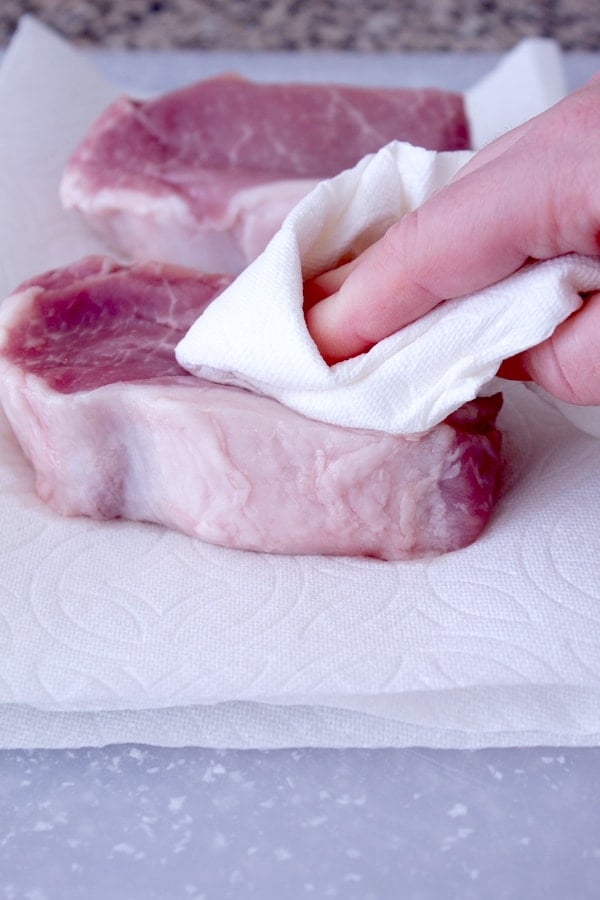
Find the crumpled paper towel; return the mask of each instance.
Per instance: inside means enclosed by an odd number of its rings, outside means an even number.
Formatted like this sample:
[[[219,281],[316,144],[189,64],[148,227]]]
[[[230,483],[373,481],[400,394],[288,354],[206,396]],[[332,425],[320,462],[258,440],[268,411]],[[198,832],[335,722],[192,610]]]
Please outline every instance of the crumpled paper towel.
[[[508,385],[501,421],[509,466],[503,494],[488,529],[476,545],[438,559],[409,563],[380,563],[373,560],[269,556],[214,547],[152,525],[58,518],[35,497],[31,472],[3,417],[0,423],[0,746],[76,746],[121,741],[242,747],[423,745],[445,747],[535,744],[582,745],[600,742],[600,488],[597,441],[576,429],[552,407],[521,385]],[[102,247],[58,207],[55,193],[62,165],[92,116],[116,94],[83,59],[31,20],[18,34],[0,71],[0,192],[0,282],[4,294],[30,273]]]
[[[262,254],[220,295],[193,325],[176,348],[179,364],[201,378],[246,387],[274,398],[306,416],[343,426],[406,434],[426,431],[479,392],[495,375],[501,361],[541,342],[582,303],[581,292],[600,289],[600,260],[572,255],[530,265],[512,276],[472,295],[444,303],[359,356],[329,367],[322,358],[307,329],[303,311],[303,281],[334,266],[341,257],[352,256],[384,233],[389,223],[416,208],[451,179],[472,154],[438,153],[395,141],[346,172],[320,184],[294,208]]]

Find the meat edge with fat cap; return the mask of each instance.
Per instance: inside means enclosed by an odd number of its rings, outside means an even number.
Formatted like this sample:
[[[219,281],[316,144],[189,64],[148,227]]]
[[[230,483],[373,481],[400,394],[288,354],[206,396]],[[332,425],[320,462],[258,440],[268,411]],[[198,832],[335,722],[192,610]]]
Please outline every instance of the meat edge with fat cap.
[[[500,396],[471,401],[430,432],[412,438],[329,425],[305,418],[274,401],[238,388],[216,385],[183,373],[172,356],[172,371],[166,364],[156,376],[138,369],[144,341],[172,349],[189,319],[222,290],[226,279],[153,263],[124,268],[102,258],[92,258],[27,281],[0,308],[0,397],[11,426],[34,468],[38,495],[60,514],[155,522],[224,547],[280,553],[358,555],[398,561],[434,555],[468,546],[480,535],[492,512],[501,470],[501,435],[494,423],[501,404]],[[119,358],[107,377],[101,362],[111,358],[111,342],[117,342]],[[74,365],[84,369],[80,383],[68,370]],[[122,293],[131,303],[113,301]],[[133,336],[127,347],[119,337]],[[135,300],[143,297],[143,312]]]
[[[154,259],[236,274],[262,251],[287,214],[320,180],[333,176],[395,139],[435,150],[456,150],[469,148],[469,127],[462,94],[435,88],[359,87],[339,84],[257,83],[235,75],[214,77],[144,101],[123,97],[111,104],[93,124],[68,161],[60,186],[64,207],[79,211],[95,231],[128,260]]]

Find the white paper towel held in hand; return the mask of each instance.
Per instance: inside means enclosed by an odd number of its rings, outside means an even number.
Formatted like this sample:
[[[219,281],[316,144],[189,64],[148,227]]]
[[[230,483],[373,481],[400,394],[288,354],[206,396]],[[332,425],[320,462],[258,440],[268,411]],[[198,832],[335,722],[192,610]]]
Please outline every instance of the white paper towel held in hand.
[[[359,252],[384,232],[391,221],[422,204],[436,190],[442,187],[471,156],[469,152],[433,152],[395,141],[334,178],[320,183],[289,215],[262,255],[250,265],[195,323],[176,349],[180,364],[198,376],[222,383],[240,385],[271,396],[305,415],[339,425],[408,434],[427,430],[475,395],[494,376],[501,361],[548,338],[558,324],[582,304],[580,293],[600,288],[600,261],[572,255],[530,265],[505,280],[470,296],[445,303],[360,356],[328,367],[321,357],[306,328],[303,312],[303,280],[331,267],[346,254]]]

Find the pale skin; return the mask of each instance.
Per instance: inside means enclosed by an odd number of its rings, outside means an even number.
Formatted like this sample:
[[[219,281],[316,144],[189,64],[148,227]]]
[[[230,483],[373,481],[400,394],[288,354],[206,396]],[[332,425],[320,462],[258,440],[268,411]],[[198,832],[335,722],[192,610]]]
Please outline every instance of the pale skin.
[[[330,364],[358,355],[442,302],[483,288],[518,270],[528,259],[542,260],[572,252],[600,257],[600,74],[551,109],[505,135],[478,152],[444,189],[393,225],[381,239],[351,263],[321,275],[305,286],[307,327],[325,359]],[[559,326],[548,340],[502,364],[500,375],[535,381],[560,400],[580,404],[600,404],[600,292],[588,295],[581,309]]]

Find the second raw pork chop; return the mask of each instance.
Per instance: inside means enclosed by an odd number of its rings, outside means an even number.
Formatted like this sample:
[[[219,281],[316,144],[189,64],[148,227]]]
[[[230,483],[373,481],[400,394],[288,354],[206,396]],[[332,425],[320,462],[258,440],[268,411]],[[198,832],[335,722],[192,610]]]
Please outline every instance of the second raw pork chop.
[[[501,397],[472,401],[428,433],[413,439],[376,432],[341,428],[310,420],[267,398],[200,380],[184,372],[175,361],[174,347],[194,319],[231,279],[153,263],[124,268],[105,258],[93,257],[27,281],[0,308],[0,398],[14,431],[34,467],[38,494],[61,514],[156,522],[225,547],[284,553],[366,555],[389,559],[406,559],[458,549],[475,540],[487,522],[494,503],[500,469],[500,434],[494,424]]]
[[[393,140],[403,140],[433,150],[468,149],[469,141],[468,123],[460,94],[431,89],[397,89],[357,88],[339,85],[259,84],[234,76],[221,76],[145,102],[124,98],[111,105],[93,126],[74,153],[64,173],[61,190],[64,205],[81,211],[93,226],[130,260],[158,259],[212,271],[237,273],[261,252],[287,213],[320,180],[332,177]]]

